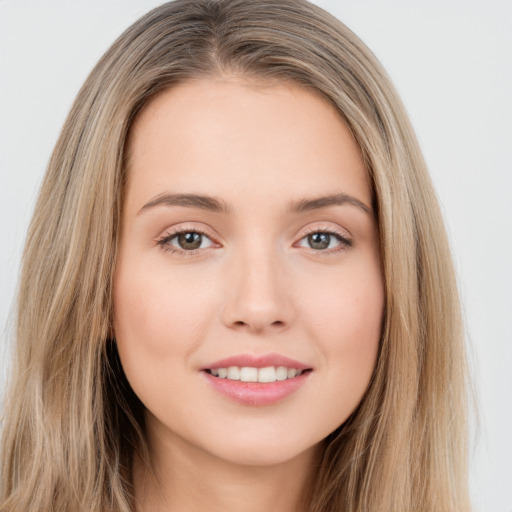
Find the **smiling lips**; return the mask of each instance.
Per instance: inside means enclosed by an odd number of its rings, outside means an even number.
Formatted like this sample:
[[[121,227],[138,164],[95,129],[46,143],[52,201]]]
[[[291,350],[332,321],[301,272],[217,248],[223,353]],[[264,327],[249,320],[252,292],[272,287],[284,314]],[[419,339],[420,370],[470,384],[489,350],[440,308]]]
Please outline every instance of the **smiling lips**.
[[[313,369],[299,362],[277,354],[271,354],[264,356],[241,355],[221,360],[211,364],[208,368],[203,368],[202,372],[214,388],[229,398],[245,405],[260,406],[273,404],[287,397],[302,386]]]

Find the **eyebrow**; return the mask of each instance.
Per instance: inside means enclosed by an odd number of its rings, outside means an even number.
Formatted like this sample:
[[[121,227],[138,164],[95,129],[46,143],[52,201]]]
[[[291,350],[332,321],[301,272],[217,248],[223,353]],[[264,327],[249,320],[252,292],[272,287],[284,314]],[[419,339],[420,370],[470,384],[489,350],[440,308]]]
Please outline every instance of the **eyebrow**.
[[[138,214],[142,213],[157,206],[177,206],[200,209],[217,213],[229,214],[232,210],[230,205],[222,199],[207,195],[163,193],[152,199],[139,210]],[[357,207],[373,217],[373,210],[356,198],[343,193],[329,195],[313,198],[305,198],[289,203],[289,210],[293,213],[300,213],[325,208],[330,206],[351,205]]]

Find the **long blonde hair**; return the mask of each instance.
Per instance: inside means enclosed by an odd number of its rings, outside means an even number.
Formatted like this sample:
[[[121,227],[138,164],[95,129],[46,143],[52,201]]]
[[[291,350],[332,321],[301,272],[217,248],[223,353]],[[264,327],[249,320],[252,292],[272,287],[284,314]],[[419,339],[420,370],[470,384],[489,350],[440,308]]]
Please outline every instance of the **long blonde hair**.
[[[443,221],[418,144],[401,103],[384,70],[368,48],[339,20],[304,0],[178,0],[154,9],[125,31],[100,60],[78,94],[50,160],[27,237],[17,307],[16,354],[5,406],[1,454],[0,509],[13,512],[132,511],[134,506],[131,468],[135,451],[148,460],[142,405],[128,385],[110,336],[112,321],[112,283],[125,178],[125,145],[132,120],[156,93],[186,80],[235,74],[263,81],[291,81],[317,93],[337,107],[360,146],[372,183],[379,226],[386,299],[385,316],[378,362],[366,395],[352,417],[324,441],[325,449],[309,493],[308,511],[325,512],[458,512],[470,510],[467,488],[466,433],[467,371],[457,289]]]

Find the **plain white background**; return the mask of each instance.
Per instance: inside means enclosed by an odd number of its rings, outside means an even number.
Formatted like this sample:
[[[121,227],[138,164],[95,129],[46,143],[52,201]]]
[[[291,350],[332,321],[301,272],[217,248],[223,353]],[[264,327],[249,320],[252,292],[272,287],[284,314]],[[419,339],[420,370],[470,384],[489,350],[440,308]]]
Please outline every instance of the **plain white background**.
[[[472,490],[476,512],[512,512],[512,200],[512,0],[318,0],[314,2],[332,12],[364,40],[386,67],[410,114],[436,186],[444,212],[457,265],[470,345],[473,376],[478,390],[481,428],[472,452]],[[24,237],[48,158],[76,93],[97,60],[118,35],[138,17],[161,2],[154,0],[0,0],[0,239],[2,246],[0,253],[0,376],[4,379],[8,365],[9,323]]]

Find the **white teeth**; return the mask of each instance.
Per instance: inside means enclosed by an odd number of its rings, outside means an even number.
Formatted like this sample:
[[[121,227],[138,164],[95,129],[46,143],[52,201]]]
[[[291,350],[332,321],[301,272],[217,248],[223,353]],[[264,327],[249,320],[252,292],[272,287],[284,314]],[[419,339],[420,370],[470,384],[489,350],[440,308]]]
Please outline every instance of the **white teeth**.
[[[287,368],[283,366],[279,366],[276,370],[276,379],[279,381],[286,380],[287,378],[288,369]]]
[[[240,380],[244,382],[257,382],[258,380],[258,370],[257,368],[249,367],[242,367],[240,370]]]
[[[233,367],[228,367],[227,372],[227,379],[234,380],[240,380],[240,368],[235,366],[231,366]]]
[[[302,370],[298,370],[293,368],[289,368],[282,366],[275,367],[271,366],[262,368],[248,367],[242,367],[232,366],[227,368],[216,368],[210,370],[211,374],[219,378],[226,378],[229,380],[239,380],[245,382],[250,382],[271,383],[277,381],[281,381],[299,376],[302,374]]]
[[[275,382],[276,380],[276,369],[273,367],[266,367],[264,368],[260,368],[258,372],[258,382],[264,383]]]

